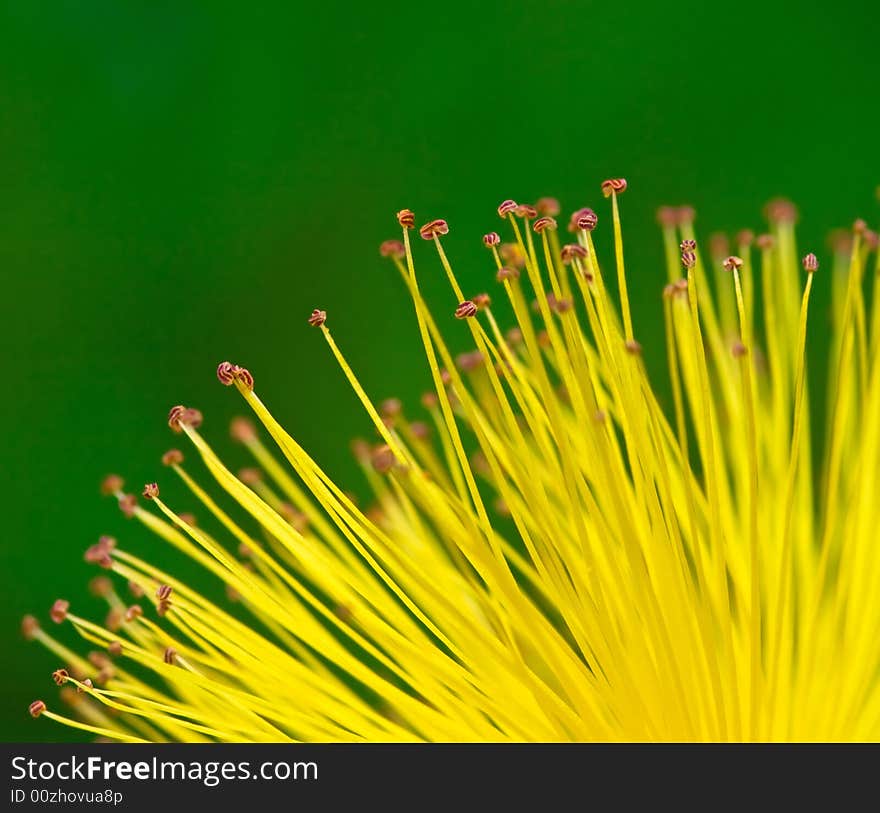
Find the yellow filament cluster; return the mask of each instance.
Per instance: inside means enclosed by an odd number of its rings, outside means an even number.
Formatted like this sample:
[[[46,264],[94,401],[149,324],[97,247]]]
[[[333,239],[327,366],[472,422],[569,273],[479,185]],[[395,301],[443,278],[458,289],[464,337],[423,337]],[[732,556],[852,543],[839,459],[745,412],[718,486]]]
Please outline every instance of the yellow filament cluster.
[[[507,274],[501,285],[517,321],[519,336],[503,333],[488,305],[465,322],[483,362],[460,371],[422,298],[408,229],[396,265],[411,297],[436,394],[427,404],[435,437],[426,440],[402,414],[385,420],[358,381],[325,323],[319,329],[380,436],[393,465],[373,468],[368,453],[360,458],[379,508],[364,512],[279,425],[257,395],[238,379],[235,386],[265,432],[244,440],[263,479],[247,484],[227,469],[195,427],[181,426],[214,481],[212,494],[180,463],[173,471],[212,516],[211,532],[191,524],[158,497],[134,516],[162,540],[192,558],[250,613],[249,622],[125,549],[112,550],[112,571],[144,592],[144,613],[112,630],[71,613],[66,620],[99,651],[118,641],[122,650],[102,672],[41,629],[33,633],[69,670],[75,717],[44,715],[103,737],[121,740],[555,741],[560,740],[862,740],[880,736],[880,536],[880,304],[877,260],[861,232],[819,272],[833,275],[826,426],[815,430],[805,356],[812,276],[802,271],[791,221],[779,218],[757,251],[741,243],[742,266],[729,273],[697,256],[683,283],[677,243],[695,238],[688,220],[664,227],[669,282],[662,300],[670,380],[655,390],[645,373],[627,300],[618,194],[611,195],[619,311],[586,229],[574,235],[586,254],[563,264],[559,234],[508,214],[509,256],[519,257],[521,276]],[[449,315],[465,298],[437,234],[419,264],[439,264],[450,282]],[[169,611],[156,615],[159,585],[172,587]],[[109,593],[110,609],[125,610],[118,593]],[[497,269],[504,265],[497,246],[491,247]]]

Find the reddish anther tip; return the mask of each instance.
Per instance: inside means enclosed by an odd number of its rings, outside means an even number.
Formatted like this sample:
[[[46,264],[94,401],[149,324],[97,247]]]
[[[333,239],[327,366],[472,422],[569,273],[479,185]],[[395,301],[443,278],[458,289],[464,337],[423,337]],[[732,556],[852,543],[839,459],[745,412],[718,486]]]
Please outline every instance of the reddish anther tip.
[[[262,474],[259,469],[251,467],[246,467],[238,471],[238,479],[245,484],[249,486],[253,486],[262,481]]]
[[[111,631],[116,631],[121,627],[124,621],[124,611],[120,608],[115,607],[110,609],[105,619],[105,627]]]
[[[380,244],[379,250],[382,257],[397,259],[402,259],[405,255],[405,246],[400,240],[386,240]]]
[[[507,280],[519,279],[520,274],[519,270],[515,268],[506,266],[499,269],[496,273],[496,279],[500,282]]]
[[[773,248],[775,244],[775,238],[769,234],[761,234],[755,240],[757,247],[763,251],[765,251]]]
[[[579,244],[575,243],[564,245],[561,249],[561,258],[563,263],[567,265],[572,263],[575,258],[586,258],[588,250]]]
[[[465,353],[459,354],[456,359],[457,366],[464,372],[472,372],[483,366],[484,362],[483,354],[479,351],[473,351]]]
[[[513,327],[508,329],[505,335],[505,340],[509,346],[515,346],[520,345],[523,341],[523,333],[519,327]]]
[[[804,270],[808,273],[813,273],[818,270],[819,264],[817,257],[814,253],[809,253],[803,257],[802,263]]]
[[[696,247],[696,241],[692,239],[686,239],[681,242],[679,247],[682,252],[691,251],[691,252],[695,251]]]
[[[491,232],[484,235],[482,239],[484,246],[490,248],[499,245],[501,241],[499,234],[495,232]]]
[[[34,718],[38,718],[47,708],[45,703],[40,700],[32,702],[29,706],[29,714]]]
[[[435,392],[426,392],[421,396],[420,401],[423,407],[430,410],[438,406],[439,402],[439,398]]]
[[[318,309],[314,309],[308,319],[308,324],[313,327],[320,327],[325,324],[327,316],[326,311]]]
[[[714,258],[726,257],[730,252],[729,240],[725,234],[716,232],[709,236],[709,245],[710,255]]]
[[[735,270],[740,270],[743,266],[743,259],[734,255],[730,255],[722,263],[724,269],[729,272],[733,272]]]
[[[390,447],[386,445],[381,445],[372,451],[371,458],[371,462],[374,469],[378,472],[384,474],[390,471],[396,463],[396,459]]]
[[[159,497],[159,488],[157,483],[148,483],[144,485],[142,493],[143,497],[149,500]]]
[[[116,640],[109,643],[107,648],[110,655],[115,656],[119,656],[122,652],[123,649],[121,641]]]
[[[862,235],[862,239],[869,250],[876,251],[880,243],[880,237],[877,232],[867,228]]]
[[[172,592],[172,587],[166,584],[162,584],[157,588],[156,592],[156,596],[158,599],[163,601],[168,599]]]
[[[133,581],[129,581],[127,584],[129,591],[135,598],[141,598],[144,594],[144,590],[140,585]]]
[[[68,671],[64,668],[60,668],[55,670],[52,674],[52,678],[56,685],[61,686],[68,680],[70,676]]]
[[[402,228],[413,229],[415,226],[415,214],[409,209],[403,209],[398,211],[396,215],[398,222]]]
[[[627,181],[622,178],[616,178],[603,181],[601,185],[602,192],[605,197],[609,197],[613,194],[622,194],[627,188]]]
[[[157,613],[160,617],[164,617],[168,612],[171,607],[172,603],[168,600],[161,600],[157,605]]]
[[[84,559],[87,563],[99,565],[107,569],[112,568],[112,560],[111,555],[112,547],[99,540],[99,542],[87,548],[84,554]]]
[[[118,501],[118,505],[124,516],[129,519],[134,517],[137,507],[137,498],[132,494],[123,494]]]
[[[696,264],[696,254],[691,251],[682,251],[681,256],[681,261],[684,268],[689,269],[693,268]]]
[[[545,217],[540,217],[534,221],[533,226],[535,233],[541,233],[546,230],[555,231],[558,227],[557,222],[552,216],[543,216]]]
[[[625,348],[627,352],[631,355],[641,355],[642,351],[642,347],[640,343],[634,339],[630,339],[625,342]]]
[[[33,640],[40,629],[39,621],[32,615],[28,614],[23,617],[21,625],[21,630],[23,637],[27,640]]]
[[[91,679],[87,678],[81,681],[81,685],[77,686],[76,693],[79,694],[84,692],[84,691],[93,689],[94,685]]]
[[[669,206],[661,206],[657,211],[657,221],[662,228],[674,228],[679,222],[676,208]]]
[[[862,234],[868,229],[867,224],[865,220],[861,218],[859,218],[854,221],[852,229],[855,234]]]
[[[755,236],[752,230],[744,229],[738,232],[736,236],[736,242],[741,247],[748,247],[754,242]]]
[[[124,482],[120,476],[114,474],[110,474],[103,479],[100,486],[101,495],[108,496],[113,495],[123,488]]]
[[[421,421],[413,421],[409,427],[413,436],[419,440],[427,440],[430,436],[430,427],[425,423]]]
[[[545,216],[555,217],[559,215],[561,208],[559,201],[553,197],[541,197],[535,202],[535,207],[539,214]]]
[[[58,624],[62,623],[66,619],[68,610],[70,605],[68,601],[62,599],[58,599],[53,604],[50,611],[50,617],[52,621]]]
[[[535,219],[538,215],[537,209],[534,206],[526,204],[521,204],[516,207],[515,213],[517,216],[527,220]]]
[[[478,309],[475,303],[469,299],[459,304],[454,313],[455,317],[458,319],[465,319],[474,317],[477,313]]]
[[[183,432],[180,423],[181,418],[187,410],[183,405],[177,405],[172,407],[168,414],[168,425],[174,432],[178,433]]]
[[[486,293],[481,293],[474,296],[471,301],[475,304],[478,310],[483,310],[490,307],[491,303],[491,297]]]
[[[733,343],[731,347],[731,351],[732,355],[736,358],[741,358],[747,355],[747,349],[742,342],[737,340]]]
[[[165,663],[169,665],[173,665],[177,656],[177,652],[174,648],[169,646],[165,650],[163,655],[163,659]]]
[[[161,459],[163,465],[168,466],[180,465],[184,459],[183,453],[177,449],[170,449],[164,453]]]
[[[510,199],[506,199],[497,208],[498,213],[501,218],[505,218],[510,214],[515,212],[519,205],[514,201]]]
[[[592,209],[585,207],[575,212],[572,216],[572,222],[576,228],[571,231],[580,230],[591,232],[596,228],[598,220],[598,216]]]
[[[447,222],[442,219],[435,219],[423,225],[418,231],[423,240],[430,240],[434,238],[448,234],[449,230]]]
[[[772,223],[794,223],[797,219],[798,214],[797,209],[791,201],[783,198],[777,198],[768,202],[764,209],[765,217]]]
[[[389,398],[381,402],[379,410],[382,417],[395,418],[401,414],[403,406],[399,398]]]
[[[218,366],[216,371],[218,380],[225,386],[230,386],[234,383],[235,377],[235,366],[227,361],[223,361]]]
[[[235,417],[230,424],[230,435],[232,439],[242,443],[249,443],[254,441],[257,437],[256,428],[252,421],[246,418],[240,417]]]
[[[113,585],[110,579],[105,576],[97,576],[90,580],[88,587],[90,593],[99,598],[105,598],[113,592]]]
[[[126,609],[125,616],[126,621],[130,622],[142,616],[144,611],[140,605],[135,604],[130,606]]]

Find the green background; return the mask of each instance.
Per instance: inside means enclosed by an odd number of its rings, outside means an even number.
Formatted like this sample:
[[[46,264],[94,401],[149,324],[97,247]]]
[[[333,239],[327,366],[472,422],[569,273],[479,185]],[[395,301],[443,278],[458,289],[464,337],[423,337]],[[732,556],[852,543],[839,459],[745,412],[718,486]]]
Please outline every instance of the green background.
[[[19,618],[29,610],[47,622],[48,605],[62,595],[85,613],[97,607],[84,588],[92,573],[81,552],[102,533],[116,534],[125,546],[156,558],[158,544],[98,495],[98,481],[107,470],[120,471],[132,485],[166,477],[158,458],[175,440],[164,423],[169,406],[183,401],[206,412],[205,434],[235,467],[245,458],[227,439],[226,425],[242,404],[213,377],[216,362],[228,358],[253,370],[261,397],[316,458],[345,483],[357,483],[348,440],[370,427],[317,333],[304,323],[313,306],[326,307],[335,336],[372,396],[415,399],[429,381],[408,302],[394,271],[376,253],[380,240],[398,235],[393,213],[406,205],[422,220],[445,216],[452,230],[445,242],[466,292],[493,288],[492,269],[478,237],[499,224],[493,210],[501,199],[557,195],[566,209],[592,204],[608,222],[598,183],[619,174],[631,183],[622,201],[633,311],[650,368],[660,371],[660,243],[653,212],[662,203],[693,203],[703,229],[760,228],[760,206],[773,195],[787,194],[801,205],[802,229],[822,257],[827,230],[876,213],[873,191],[878,181],[878,36],[872,2],[588,2],[376,3],[249,3],[24,0],[0,3],[0,329],[3,363],[0,590],[0,734],[4,740],[63,739],[69,733],[25,712],[36,696],[54,700],[53,657],[20,639]],[[419,246],[423,285],[442,318],[455,305],[432,253]],[[181,511],[195,507],[169,484],[172,504]],[[445,317],[453,345],[463,349],[463,332]]]

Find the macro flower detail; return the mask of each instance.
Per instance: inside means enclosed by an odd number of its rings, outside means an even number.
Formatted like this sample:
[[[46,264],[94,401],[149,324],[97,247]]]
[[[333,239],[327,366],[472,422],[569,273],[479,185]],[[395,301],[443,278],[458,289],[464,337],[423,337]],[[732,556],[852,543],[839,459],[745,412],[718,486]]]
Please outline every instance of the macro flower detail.
[[[239,458],[230,469],[211,444],[226,431],[183,404],[170,409],[168,426],[190,450],[164,453],[161,482],[145,485],[140,502],[114,474],[99,487],[132,520],[116,538],[104,536],[85,550],[85,561],[100,567],[88,600],[106,603],[96,622],[78,603],[59,599],[49,609],[51,631],[27,615],[21,633],[50,651],[59,700],[32,702],[30,716],[120,741],[272,741],[859,740],[880,738],[879,549],[880,405],[880,269],[874,232],[862,222],[834,241],[826,259],[797,251],[794,205],[778,200],[767,207],[768,233],[716,240],[700,262],[692,208],[665,207],[658,212],[666,276],[648,268],[626,273],[620,201],[625,180],[602,183],[609,211],[601,229],[593,209],[580,208],[570,217],[567,246],[555,229],[560,202],[544,197],[533,206],[506,199],[498,208],[502,228],[483,237],[481,278],[499,285],[468,299],[445,248],[446,220],[430,220],[413,242],[414,212],[398,212],[399,237],[381,244],[380,253],[410,299],[431,385],[417,403],[368,392],[317,308],[297,335],[325,351],[364,410],[372,434],[351,444],[370,494],[349,492],[278,422],[245,368],[222,361],[215,374],[248,414],[228,426]],[[834,290],[823,343],[828,351],[827,391],[819,393],[809,339],[811,288],[827,279]],[[627,282],[656,292],[655,308],[663,321],[663,348],[637,341]],[[429,311],[419,284],[426,274],[437,274],[447,288],[446,305]],[[447,332],[470,343],[463,353],[447,344]],[[663,351],[666,371],[648,373]]]

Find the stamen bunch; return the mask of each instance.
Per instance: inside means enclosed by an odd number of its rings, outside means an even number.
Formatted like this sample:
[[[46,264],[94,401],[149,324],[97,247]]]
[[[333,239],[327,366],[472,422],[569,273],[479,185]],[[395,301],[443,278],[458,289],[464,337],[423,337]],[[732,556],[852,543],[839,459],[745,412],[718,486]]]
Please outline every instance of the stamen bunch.
[[[374,425],[381,442],[354,446],[376,501],[364,511],[271,416],[248,369],[223,361],[217,379],[236,389],[257,420],[235,420],[231,431],[253,457],[253,466],[234,475],[201,434],[202,413],[180,405],[170,410],[169,427],[187,439],[214,482],[212,492],[189,471],[180,450],[167,451],[162,461],[211,514],[205,527],[165,503],[155,482],[143,488],[143,505],[113,476],[102,485],[124,512],[197,563],[250,617],[215,602],[162,568],[158,552],[148,563],[105,536],[85,553],[87,560],[113,573],[91,583],[110,608],[104,624],[79,616],[61,599],[51,608],[52,621],[69,624],[94,649],[83,658],[27,617],[23,632],[50,648],[60,663],[53,675],[75,712],[64,717],[36,700],[29,711],[110,739],[129,740],[863,740],[880,736],[879,626],[880,302],[876,235],[862,222],[834,248],[826,426],[815,433],[804,348],[816,256],[796,254],[793,205],[778,200],[768,207],[769,234],[739,233],[733,254],[719,237],[704,257],[688,209],[660,210],[668,276],[662,299],[669,381],[655,390],[646,374],[628,300],[620,210],[624,179],[601,184],[610,201],[618,310],[592,243],[600,218],[586,207],[571,215],[567,245],[557,229],[558,202],[546,197],[530,207],[507,199],[498,208],[508,240],[493,231],[482,238],[517,325],[502,332],[487,294],[465,295],[443,247],[447,221],[431,220],[417,232],[435,252],[452,292],[444,329],[469,330],[474,350],[455,359],[420,292],[411,236],[417,222],[409,209],[397,213],[402,238],[381,244],[409,291],[434,386],[421,400],[426,421],[409,419],[395,398],[375,406],[333,339],[324,310],[310,316]]]

